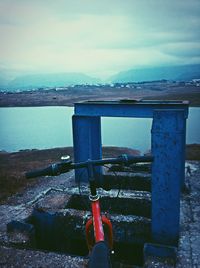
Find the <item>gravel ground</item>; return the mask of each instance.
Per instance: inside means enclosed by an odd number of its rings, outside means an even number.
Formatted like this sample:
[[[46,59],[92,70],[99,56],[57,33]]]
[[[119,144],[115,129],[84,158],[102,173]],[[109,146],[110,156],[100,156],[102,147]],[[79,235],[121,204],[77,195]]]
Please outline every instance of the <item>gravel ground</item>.
[[[186,163],[188,163],[191,167],[192,172],[191,176],[186,176],[186,182],[188,190],[183,194],[181,202],[181,219],[180,240],[178,254],[177,267],[179,268],[183,267],[188,268],[200,268],[200,223],[199,225],[200,219],[200,161],[190,161]]]
[[[59,178],[43,179],[39,179],[38,184],[29,188],[23,193],[11,197],[6,204],[0,206],[0,267],[8,268],[9,267],[35,267],[39,268],[52,267],[87,267],[87,258],[71,256],[56,253],[39,251],[28,249],[24,249],[23,246],[16,248],[15,242],[7,235],[6,228],[6,224],[12,220],[20,220],[25,218],[30,214],[35,203],[45,195],[52,189],[56,189],[57,191],[61,191],[73,184],[73,172],[69,172],[67,176],[62,174]],[[154,258],[148,259],[144,266],[145,268],[156,267],[164,267],[169,268],[173,267],[182,268],[196,268],[200,267],[200,226],[199,222],[200,216],[200,165],[200,161],[189,161],[185,164],[191,166],[191,174],[186,176],[186,183],[187,187],[182,195],[181,202],[181,213],[180,236],[180,240],[176,265],[170,262]],[[24,243],[27,241],[24,238]]]

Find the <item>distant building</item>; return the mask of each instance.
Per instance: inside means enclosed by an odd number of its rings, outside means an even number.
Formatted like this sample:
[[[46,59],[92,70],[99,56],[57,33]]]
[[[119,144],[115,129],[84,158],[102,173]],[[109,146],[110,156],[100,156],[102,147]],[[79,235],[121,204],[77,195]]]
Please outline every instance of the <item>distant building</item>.
[[[200,78],[196,79],[192,79],[192,83],[196,85],[198,88],[200,85]]]
[[[200,83],[200,78],[196,79],[192,79],[192,82],[196,83]]]

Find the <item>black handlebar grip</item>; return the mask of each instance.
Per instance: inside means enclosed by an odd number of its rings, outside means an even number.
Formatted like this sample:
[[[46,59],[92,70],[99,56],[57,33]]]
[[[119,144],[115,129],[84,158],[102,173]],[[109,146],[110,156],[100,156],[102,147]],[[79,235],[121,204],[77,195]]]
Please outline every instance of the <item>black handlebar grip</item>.
[[[33,171],[32,171],[25,173],[25,175],[27,179],[32,178],[43,176],[56,176],[62,174],[60,173],[65,173],[69,171],[71,168],[71,161],[69,160],[67,161],[54,164],[46,168]]]
[[[42,176],[51,176],[52,174],[52,166],[50,166],[46,168],[33,171],[32,171],[25,173],[26,178],[28,179]]]

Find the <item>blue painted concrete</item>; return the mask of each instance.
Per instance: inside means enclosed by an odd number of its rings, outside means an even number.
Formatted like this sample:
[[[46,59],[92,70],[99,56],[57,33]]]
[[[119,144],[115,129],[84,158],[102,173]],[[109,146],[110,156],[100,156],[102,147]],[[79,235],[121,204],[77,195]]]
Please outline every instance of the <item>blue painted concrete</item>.
[[[144,260],[148,260],[146,259],[150,256],[156,256],[162,258],[169,258],[175,261],[177,256],[177,249],[178,248],[169,246],[149,243],[146,243],[144,246]]]
[[[188,102],[176,101],[140,101],[136,102],[124,101],[112,101],[114,102],[108,101],[93,101],[95,102],[87,101],[89,102],[75,103],[75,114],[85,116],[97,116],[120,117],[126,117],[149,118],[153,118],[153,113],[155,109],[184,109],[185,113],[185,118],[189,117],[188,116]]]
[[[83,161],[89,159],[94,159],[101,158],[102,153],[101,144],[101,116],[122,117],[152,118],[153,118],[155,108],[156,109],[167,109],[171,110],[178,109],[183,109],[184,113],[184,121],[188,116],[188,102],[176,101],[133,101],[127,100],[129,101],[91,101],[79,103],[75,103],[75,114],[73,117],[73,138],[75,161]],[[88,181],[88,177],[85,171],[76,171],[75,173],[76,181]],[[182,168],[182,176],[181,183],[184,184],[184,166]],[[183,153],[182,158],[182,164],[184,164],[185,157]],[[183,142],[182,146],[186,145],[185,144],[185,140],[183,137],[182,142]],[[101,169],[97,168],[99,174],[101,173]]]
[[[93,160],[102,158],[101,132],[101,121],[100,117],[92,116],[93,117],[84,116],[80,116],[74,115],[72,119],[73,127],[73,134],[74,152],[74,156],[75,162],[79,162],[84,161],[89,159],[93,159]],[[76,181],[79,182],[77,181],[87,182],[88,180],[88,175],[86,170],[84,169],[76,169],[75,172]],[[97,175],[101,176],[102,172],[102,167],[96,167],[95,169],[96,175]]]
[[[178,241],[179,231],[180,198],[180,188],[183,164],[183,157],[182,156],[184,151],[183,144],[183,140],[185,137],[185,131],[184,110],[154,110],[154,118],[152,128],[152,154],[154,158],[152,166],[152,236],[153,242],[168,245],[176,245]]]
[[[73,117],[74,156],[76,162],[87,160],[88,158],[93,159],[101,158],[102,154],[101,143],[101,125],[100,116],[124,117],[153,118],[152,131],[152,152],[154,159],[152,170],[152,239],[153,243],[165,245],[176,246],[178,241],[179,233],[180,197],[180,190],[184,183],[185,167],[184,169],[185,158],[186,120],[188,116],[188,102],[176,101],[113,101],[109,102],[87,102],[75,104],[75,114]],[[88,181],[86,172],[82,171],[76,171],[76,181]],[[102,173],[100,169],[96,171],[98,175]]]

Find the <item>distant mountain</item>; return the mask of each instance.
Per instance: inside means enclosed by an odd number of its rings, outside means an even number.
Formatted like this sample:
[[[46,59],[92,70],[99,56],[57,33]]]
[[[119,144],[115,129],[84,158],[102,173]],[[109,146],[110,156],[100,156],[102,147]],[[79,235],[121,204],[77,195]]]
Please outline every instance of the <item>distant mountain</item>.
[[[17,77],[8,84],[8,88],[11,89],[28,89],[42,87],[54,87],[65,86],[81,84],[90,84],[99,83],[100,81],[99,79],[91,77],[81,73],[55,73],[51,74],[38,74],[26,75]]]
[[[117,74],[110,78],[111,81],[115,83],[120,82],[135,82],[150,81],[166,79],[166,80],[187,81],[189,81],[195,78],[200,78],[200,64],[195,64],[197,65],[189,65],[175,66],[155,67],[135,69],[130,70],[121,72]]]

